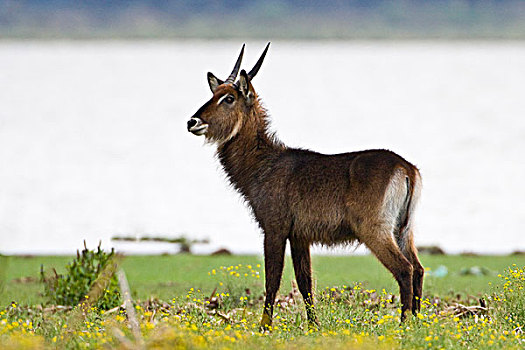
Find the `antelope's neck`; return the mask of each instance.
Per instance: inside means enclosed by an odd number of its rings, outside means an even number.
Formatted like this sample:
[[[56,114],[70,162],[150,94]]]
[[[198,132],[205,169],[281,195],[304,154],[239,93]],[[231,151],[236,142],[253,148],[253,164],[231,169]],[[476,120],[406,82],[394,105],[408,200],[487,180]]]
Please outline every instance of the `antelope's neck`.
[[[250,193],[264,181],[266,176],[281,153],[285,150],[285,146],[267,132],[265,120],[262,118],[260,125],[252,125],[243,127],[236,136],[227,142],[219,146],[217,151],[218,157],[232,185],[246,198],[250,199]]]

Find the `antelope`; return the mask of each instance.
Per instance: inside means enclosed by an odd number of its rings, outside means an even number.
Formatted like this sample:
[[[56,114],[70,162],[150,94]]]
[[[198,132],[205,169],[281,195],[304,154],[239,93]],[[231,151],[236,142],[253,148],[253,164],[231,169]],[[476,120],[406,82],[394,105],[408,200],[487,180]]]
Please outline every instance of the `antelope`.
[[[409,309],[415,314],[420,310],[424,270],[418,258],[413,236],[413,214],[420,194],[421,178],[418,169],[400,156],[388,150],[370,150],[330,155],[284,146],[268,128],[269,123],[267,113],[254,89],[252,82],[261,66],[269,47],[269,42],[254,67],[247,73],[242,69],[236,82],[244,51],[244,44],[229,77],[224,82],[210,72],[206,76],[213,95],[187,122],[187,130],[196,135],[204,135],[207,141],[216,144],[218,158],[231,184],[244,197],[264,234],[265,300],[260,327],[263,332],[271,326],[274,302],[279,288],[283,269],[286,245],[289,240],[298,288],[304,300],[309,326],[319,327],[314,307],[310,250],[312,243],[330,246],[355,243],[364,244],[391,273],[399,285],[401,305],[401,322]]]

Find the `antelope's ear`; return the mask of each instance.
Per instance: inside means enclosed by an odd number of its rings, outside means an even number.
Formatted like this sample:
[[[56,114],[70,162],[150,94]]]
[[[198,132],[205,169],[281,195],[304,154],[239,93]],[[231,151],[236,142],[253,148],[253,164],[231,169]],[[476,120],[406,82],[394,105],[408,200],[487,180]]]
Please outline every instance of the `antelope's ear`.
[[[224,83],[224,82],[216,77],[210,72],[207,73],[207,78],[211,91],[214,93],[218,86]]]
[[[239,90],[245,99],[246,100],[246,104],[250,106],[253,105],[254,101],[254,95],[253,88],[251,84],[250,80],[245,70],[241,70],[240,76],[239,79]]]

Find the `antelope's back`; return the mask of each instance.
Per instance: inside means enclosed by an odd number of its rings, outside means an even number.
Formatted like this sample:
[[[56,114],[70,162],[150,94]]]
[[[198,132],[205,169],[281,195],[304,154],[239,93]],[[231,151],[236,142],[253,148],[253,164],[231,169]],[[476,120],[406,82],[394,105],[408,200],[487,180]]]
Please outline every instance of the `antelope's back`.
[[[286,168],[286,180],[279,179],[283,185],[284,197],[294,222],[294,229],[298,231],[304,230],[304,234],[310,237],[315,236],[319,243],[333,244],[354,239],[361,217],[368,217],[372,214],[377,215],[384,205],[385,197],[390,184],[395,176],[399,176],[411,178],[417,176],[417,169],[411,164],[395,153],[387,150],[371,150],[331,155],[326,155],[305,150],[292,149],[283,154],[277,166],[280,177],[284,174],[281,169]]]

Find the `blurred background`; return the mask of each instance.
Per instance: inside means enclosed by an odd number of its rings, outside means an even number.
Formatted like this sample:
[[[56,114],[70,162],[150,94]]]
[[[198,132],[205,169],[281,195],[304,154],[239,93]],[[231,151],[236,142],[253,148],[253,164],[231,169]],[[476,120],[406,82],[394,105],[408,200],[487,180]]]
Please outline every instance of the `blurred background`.
[[[283,1],[176,1],[134,0],[128,1],[0,0],[0,254],[73,254],[85,239],[89,246],[115,247],[121,251],[141,254],[178,252],[173,242],[185,241],[195,253],[210,253],[222,248],[234,253],[262,254],[262,236],[241,198],[229,186],[211,147],[186,131],[186,120],[211,97],[205,75],[209,70],[223,79],[229,74],[243,42],[247,44],[243,67],[250,69],[269,40],[273,43],[254,85],[272,117],[272,128],[285,144],[328,153],[355,151],[370,148],[388,148],[402,155],[421,169],[424,186],[417,218],[416,242],[420,246],[436,245],[450,253],[504,254],[525,250],[525,94],[525,2],[521,1]],[[366,249],[315,249],[318,254],[366,253]]]

